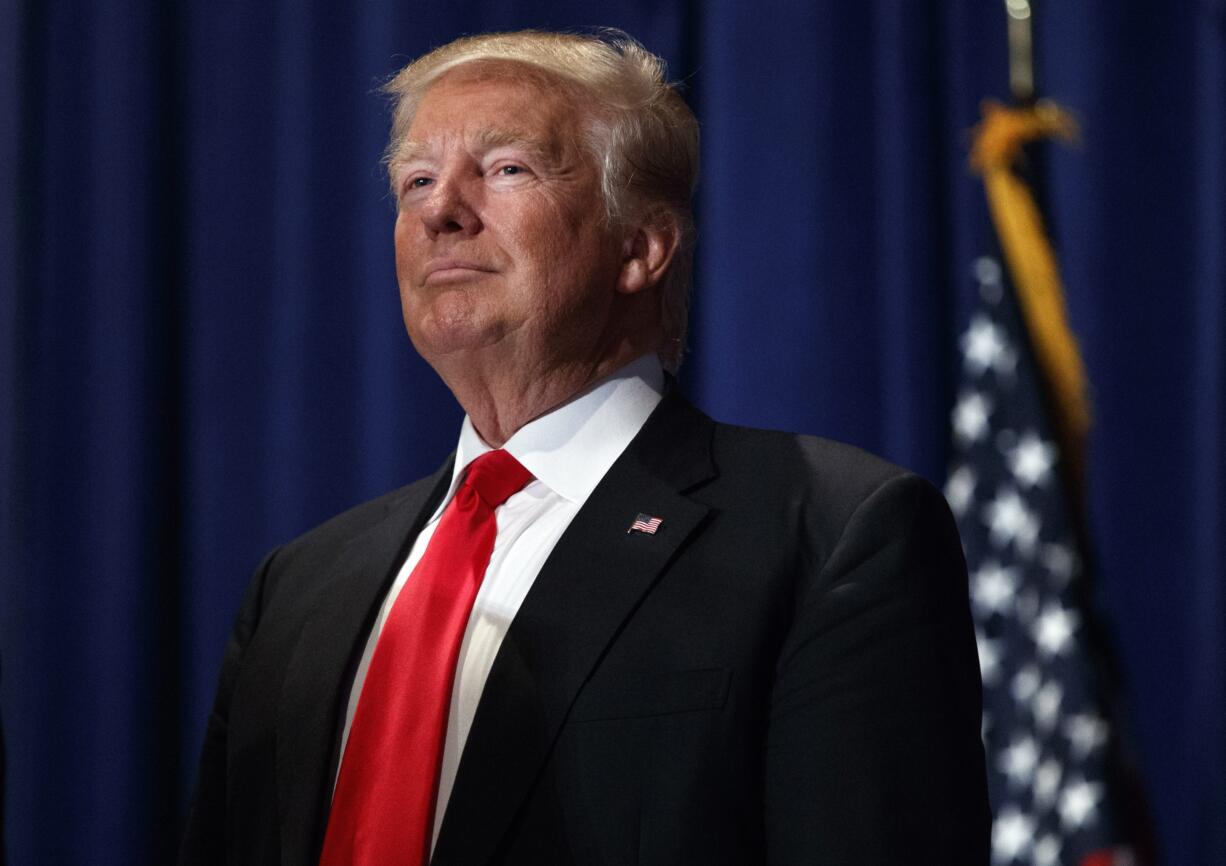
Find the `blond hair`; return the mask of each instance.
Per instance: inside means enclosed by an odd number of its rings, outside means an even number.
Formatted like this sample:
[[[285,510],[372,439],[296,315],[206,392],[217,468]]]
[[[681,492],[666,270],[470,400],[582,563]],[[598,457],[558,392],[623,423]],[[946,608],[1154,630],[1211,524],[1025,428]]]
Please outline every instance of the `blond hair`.
[[[383,88],[394,99],[392,131],[384,160],[392,169],[420,103],[429,87],[452,69],[474,63],[491,66],[493,71],[516,65],[515,75],[545,86],[560,85],[569,91],[575,105],[584,107],[588,117],[584,144],[599,168],[606,218],[614,225],[635,217],[657,218],[660,211],[676,223],[680,244],[661,286],[661,320],[665,343],[658,350],[665,367],[675,372],[684,350],[695,232],[692,205],[699,159],[697,120],[666,76],[665,62],[624,32],[603,29],[593,35],[534,31],[487,34],[461,38],[429,52],[400,70]]]

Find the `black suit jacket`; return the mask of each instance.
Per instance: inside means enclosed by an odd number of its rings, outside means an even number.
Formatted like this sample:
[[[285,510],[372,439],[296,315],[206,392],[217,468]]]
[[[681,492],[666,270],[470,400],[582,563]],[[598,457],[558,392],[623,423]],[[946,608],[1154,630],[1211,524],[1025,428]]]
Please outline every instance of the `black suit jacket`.
[[[980,684],[960,545],[944,499],[929,484],[859,450],[827,441],[715,424],[674,393],[666,397],[566,530],[529,592],[496,657],[471,729],[432,862],[442,864],[986,864],[990,823],[980,733]],[[449,463],[432,476],[347,512],[268,555],[250,585],[226,653],[182,853],[183,864],[316,864],[321,850],[344,710],[357,660],[386,589],[451,477]],[[639,512],[663,518],[655,535],[626,531]]]

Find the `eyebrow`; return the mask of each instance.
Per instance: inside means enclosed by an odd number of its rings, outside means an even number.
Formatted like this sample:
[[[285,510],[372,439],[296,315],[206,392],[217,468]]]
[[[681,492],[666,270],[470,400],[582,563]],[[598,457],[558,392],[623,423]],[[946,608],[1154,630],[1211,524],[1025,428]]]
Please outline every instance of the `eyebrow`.
[[[486,151],[502,147],[512,147],[525,151],[549,164],[555,164],[561,161],[561,147],[556,143],[547,143],[538,138],[514,129],[481,129],[474,135],[473,143],[478,150]],[[407,140],[402,144],[394,161],[399,164],[427,157],[432,149],[428,142],[415,140]]]

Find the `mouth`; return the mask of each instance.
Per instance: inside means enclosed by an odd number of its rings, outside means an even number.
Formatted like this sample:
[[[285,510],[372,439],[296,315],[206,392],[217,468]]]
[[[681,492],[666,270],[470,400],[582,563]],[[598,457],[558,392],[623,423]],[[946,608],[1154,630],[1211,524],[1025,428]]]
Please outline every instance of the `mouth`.
[[[467,260],[448,258],[440,258],[430,262],[423,271],[422,285],[429,285],[441,283],[461,281],[477,278],[485,274],[492,273],[493,269],[480,263]]]

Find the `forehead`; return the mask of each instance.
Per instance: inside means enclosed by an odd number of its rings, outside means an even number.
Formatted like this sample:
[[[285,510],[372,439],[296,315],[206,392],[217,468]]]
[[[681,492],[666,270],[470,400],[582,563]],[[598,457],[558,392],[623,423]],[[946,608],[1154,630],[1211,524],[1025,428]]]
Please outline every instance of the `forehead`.
[[[550,150],[561,150],[574,140],[584,117],[568,89],[560,82],[512,67],[469,64],[446,72],[426,89],[416,109],[401,152],[405,154],[439,145],[441,139],[458,138],[475,145],[497,146],[502,143],[531,142]]]

